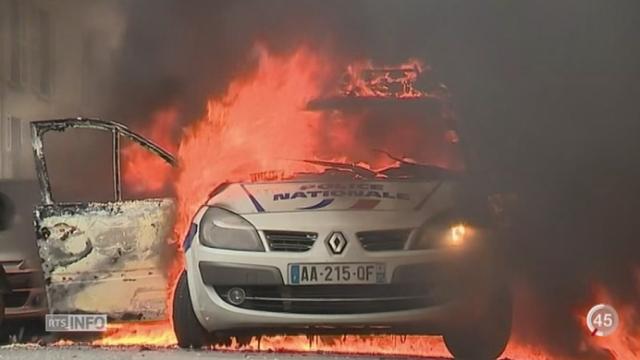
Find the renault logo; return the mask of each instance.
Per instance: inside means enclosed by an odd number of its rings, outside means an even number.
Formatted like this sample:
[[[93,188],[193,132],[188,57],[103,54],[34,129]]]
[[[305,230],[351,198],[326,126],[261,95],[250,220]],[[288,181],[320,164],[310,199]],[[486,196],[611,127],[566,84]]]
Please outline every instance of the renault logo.
[[[332,253],[337,255],[342,253],[346,247],[347,245],[347,241],[343,234],[340,232],[335,232],[331,234],[327,240],[327,244]]]

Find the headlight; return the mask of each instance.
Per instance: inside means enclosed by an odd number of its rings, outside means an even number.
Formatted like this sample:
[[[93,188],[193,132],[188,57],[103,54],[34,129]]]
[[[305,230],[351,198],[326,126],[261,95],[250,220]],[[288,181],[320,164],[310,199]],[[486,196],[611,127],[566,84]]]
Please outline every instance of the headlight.
[[[414,240],[412,248],[417,250],[451,248],[465,246],[472,235],[473,230],[467,225],[461,222],[443,222],[441,223],[428,223],[419,231],[418,231]]]
[[[247,221],[238,215],[222,208],[212,207],[207,209],[200,222],[200,232],[199,237],[201,244],[210,247],[224,249],[250,251],[264,251],[263,245],[255,228]]]

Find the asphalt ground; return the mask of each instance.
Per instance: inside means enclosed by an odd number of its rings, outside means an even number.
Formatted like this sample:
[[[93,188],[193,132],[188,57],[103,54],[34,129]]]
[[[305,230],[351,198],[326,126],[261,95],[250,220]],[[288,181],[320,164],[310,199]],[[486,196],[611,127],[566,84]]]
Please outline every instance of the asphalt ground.
[[[125,348],[111,347],[67,346],[44,346],[33,344],[15,344],[0,346],[0,360],[70,360],[74,359],[99,360],[157,360],[182,360],[205,359],[228,360],[297,360],[301,359],[308,360],[380,360],[401,359],[442,360],[446,358],[377,356],[363,355],[342,355],[307,353],[254,352],[221,351],[209,350],[158,349],[143,347],[129,347]]]

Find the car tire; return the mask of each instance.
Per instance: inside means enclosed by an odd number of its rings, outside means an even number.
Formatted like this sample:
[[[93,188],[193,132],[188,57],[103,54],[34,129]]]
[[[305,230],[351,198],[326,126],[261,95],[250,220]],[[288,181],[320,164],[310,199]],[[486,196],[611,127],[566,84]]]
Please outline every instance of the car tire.
[[[498,358],[504,351],[508,343],[510,337],[512,324],[512,300],[510,290],[505,286],[494,291],[490,297],[487,310],[482,313],[480,317],[464,325],[464,327],[449,331],[444,334],[444,341],[447,348],[454,357],[459,360],[493,360]]]
[[[186,270],[180,276],[175,290],[173,302],[173,326],[179,347],[184,348],[199,348],[210,343],[211,336],[201,324],[195,314],[189,291]]]

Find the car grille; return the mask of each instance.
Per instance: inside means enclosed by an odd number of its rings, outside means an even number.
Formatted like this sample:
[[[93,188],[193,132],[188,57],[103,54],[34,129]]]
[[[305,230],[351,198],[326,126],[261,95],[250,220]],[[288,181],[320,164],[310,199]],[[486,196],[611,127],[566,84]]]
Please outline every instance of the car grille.
[[[272,312],[310,314],[351,314],[374,313],[405,310],[427,307],[434,305],[438,302],[435,297],[431,295],[426,286],[419,285],[413,284],[361,285],[320,285],[298,286],[256,286],[242,287],[246,293],[245,301],[236,306],[247,309]],[[218,294],[225,302],[229,303],[227,293],[233,287],[227,286],[216,286],[215,289]]]
[[[286,231],[263,231],[271,251],[300,252],[304,252],[310,250],[317,238],[317,233]]]
[[[402,229],[400,230],[390,230],[374,231],[358,232],[356,235],[362,246],[366,251],[384,251],[403,250],[411,232],[411,229]]]

